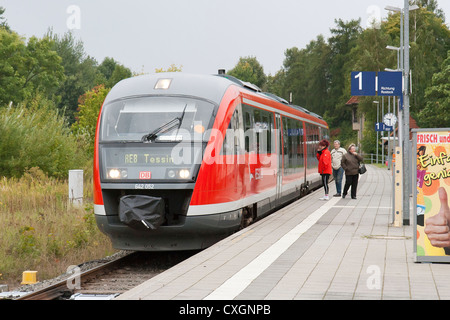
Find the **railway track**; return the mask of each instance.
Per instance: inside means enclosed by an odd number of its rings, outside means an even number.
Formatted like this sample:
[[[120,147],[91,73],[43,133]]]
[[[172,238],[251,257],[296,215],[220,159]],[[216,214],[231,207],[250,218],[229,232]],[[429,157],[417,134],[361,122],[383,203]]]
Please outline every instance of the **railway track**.
[[[119,258],[83,272],[70,275],[65,279],[17,298],[16,300],[62,300],[111,299],[153,277],[198,252],[199,251],[181,251],[179,252],[133,252]]]

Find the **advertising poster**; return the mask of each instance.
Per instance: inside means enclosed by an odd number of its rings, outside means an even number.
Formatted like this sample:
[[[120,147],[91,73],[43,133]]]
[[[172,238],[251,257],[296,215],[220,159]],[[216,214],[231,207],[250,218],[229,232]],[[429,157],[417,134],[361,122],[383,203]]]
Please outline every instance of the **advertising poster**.
[[[416,156],[416,184],[414,202],[415,218],[414,227],[415,225],[414,235],[415,243],[414,247],[417,262],[450,262],[450,158],[450,128],[445,129],[414,129],[413,143]]]

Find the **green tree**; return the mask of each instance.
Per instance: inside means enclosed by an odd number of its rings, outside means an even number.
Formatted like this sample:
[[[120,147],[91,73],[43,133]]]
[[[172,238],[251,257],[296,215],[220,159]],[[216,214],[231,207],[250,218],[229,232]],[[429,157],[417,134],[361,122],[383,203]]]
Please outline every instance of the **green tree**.
[[[0,28],[2,28],[6,30],[7,31],[11,31],[9,26],[6,21],[6,18],[3,17],[5,10],[3,7],[0,7]]]
[[[303,49],[293,48],[285,50],[285,58],[279,80],[284,88],[277,88],[279,95],[287,99],[292,92],[293,102],[323,116],[330,126],[332,138],[338,135],[341,140],[350,140],[354,135],[351,129],[351,110],[344,103],[350,99],[348,75],[353,68],[351,51],[357,46],[357,42],[362,31],[359,20],[352,20],[347,23],[340,19],[335,21],[336,26],[330,30],[332,35],[327,42],[321,34]]]
[[[425,91],[431,84],[433,74],[439,72],[441,64],[446,58],[448,49],[450,51],[450,33],[449,29],[441,17],[433,11],[439,12],[436,1],[420,1],[419,6],[425,4],[429,5],[427,9],[423,8],[413,11],[410,18],[410,66],[412,74],[412,94],[410,100],[411,114],[415,119],[417,114],[427,102],[425,99]],[[400,14],[389,14],[387,21],[383,22],[385,33],[390,38],[387,44],[398,47],[400,42]],[[397,67],[397,59],[394,51],[387,54],[389,58],[386,62],[386,67]]]
[[[269,92],[270,92],[280,97],[282,97],[289,101],[289,94],[286,93],[286,74],[284,69],[281,69],[273,76],[269,74],[267,77],[266,86],[264,87],[263,85],[263,90]]]
[[[305,49],[292,48],[285,51],[286,58],[283,64],[286,77],[285,84],[285,94],[290,96],[292,93],[292,100],[293,104],[300,105],[318,114],[323,115],[326,109],[327,100],[328,76],[328,57],[330,53],[329,46],[321,34],[317,39],[310,42]]]
[[[349,75],[351,70],[358,70],[383,71],[387,65],[386,61],[391,61],[394,55],[392,51],[386,49],[386,46],[389,41],[389,37],[385,32],[385,27],[382,22],[381,28],[368,28],[362,31],[356,42],[356,46],[351,51],[347,69],[347,75]],[[377,112],[377,108],[374,106],[373,102],[376,97],[360,97],[359,101],[358,112],[364,114],[366,132],[363,133],[364,139],[362,143],[365,152],[371,152],[376,150],[376,135],[371,134],[375,125]],[[350,92],[350,80],[348,76],[345,92]],[[371,146],[374,150],[368,150]]]
[[[11,101],[23,101],[25,94],[22,89],[25,82],[25,80],[22,76],[18,76],[17,68],[23,64],[24,57],[24,53],[26,49],[23,39],[15,33],[0,29],[0,106],[3,106],[7,104]]]
[[[96,85],[97,75],[97,64],[96,60],[86,55],[82,41],[76,40],[71,32],[67,32],[62,36],[55,34],[50,30],[47,35],[52,38],[54,42],[54,50],[61,56],[62,60],[61,64],[64,68],[65,80],[58,88],[57,93],[61,98],[57,105],[59,109],[63,109],[70,123],[75,122],[75,113],[78,107],[78,98]]]
[[[24,88],[28,88],[30,91],[34,89],[45,94],[49,98],[53,98],[53,96],[56,92],[55,88],[57,88],[64,79],[63,67],[61,65],[61,58],[53,49],[53,44],[51,39],[47,37],[40,39],[32,36],[28,41],[25,53],[23,65],[19,67],[25,78]]]
[[[308,81],[307,75],[305,75],[305,71],[307,62],[307,54],[305,50],[301,50],[296,47],[285,50],[285,59],[283,63],[284,83],[285,87],[284,92],[285,93],[284,97],[287,98],[287,94],[288,95],[292,94],[293,99],[293,103],[298,105],[302,105],[307,108],[304,99],[304,95],[305,81]]]
[[[441,65],[449,48],[450,34],[447,27],[432,11],[421,8],[412,13],[410,21],[410,65],[412,72],[412,84],[413,92],[410,99],[411,115],[418,120],[420,126],[440,126],[445,122],[446,118],[442,108],[449,108],[444,99],[435,103],[430,103],[427,95],[428,89],[437,72],[441,69]],[[367,29],[362,32],[357,41],[357,46],[353,49],[348,63],[354,64],[352,70],[383,71],[385,67],[396,68],[398,63],[397,52],[385,49],[387,45],[398,46],[400,35],[400,14],[390,14],[387,20],[382,22],[381,29]],[[373,103],[374,97],[360,97],[359,112],[364,114],[366,121],[363,144],[365,152],[375,152],[377,142],[372,130],[376,121],[376,109]],[[430,97],[435,98],[437,93],[442,89],[442,82],[439,88],[430,89]],[[346,91],[350,91],[349,84]],[[422,106],[426,105],[426,112]]]
[[[266,76],[263,69],[262,65],[257,61],[256,57],[250,57],[240,57],[239,61],[235,67],[227,72],[227,74],[246,82],[249,82],[261,88],[265,85],[266,81]]]
[[[103,61],[98,67],[99,75],[104,77],[100,83],[106,83],[107,80],[111,78],[112,75],[117,64],[117,63],[114,59],[109,57],[105,57]]]
[[[333,108],[340,107],[350,98],[349,93],[346,89],[346,84],[348,80],[348,75],[351,70],[350,55],[352,49],[356,47],[360,35],[362,31],[360,24],[360,19],[346,22],[341,19],[335,20],[336,27],[331,29],[330,30],[332,36],[327,40],[330,47],[329,63],[329,87],[328,104],[331,108],[331,113]]]
[[[427,102],[425,98],[425,90],[430,86],[434,74],[440,71],[440,67],[447,56],[447,51],[450,50],[450,31],[446,24],[444,24],[442,19],[437,16],[432,12],[422,8],[414,11],[414,19],[411,19],[411,36],[410,40],[411,44],[410,60],[410,64],[412,72],[412,93],[410,101],[411,107],[411,113],[414,118],[420,110]]]
[[[65,119],[55,106],[53,102],[47,99],[40,93],[22,104],[7,107],[0,110],[0,172],[6,177],[20,177],[27,169],[38,167],[50,176],[60,178],[67,177],[68,170],[78,167],[87,161],[83,148],[68,127]]]
[[[323,115],[326,109],[327,97],[327,88],[328,66],[327,62],[329,54],[329,47],[321,34],[317,39],[310,42],[305,49],[301,50],[295,54],[297,60],[293,63],[292,67],[287,67],[290,65],[286,64],[287,70],[287,80],[289,88],[288,91],[293,93],[293,103],[301,105],[314,112]]]
[[[107,83],[107,87],[112,88],[115,84],[124,79],[129,78],[133,75],[130,69],[122,65],[118,64],[114,69],[110,79],[109,79]]]
[[[76,114],[76,122],[72,126],[72,130],[76,135],[80,135],[85,137],[88,142],[88,153],[92,156],[93,154],[97,121],[101,107],[110,89],[105,87],[104,85],[99,85],[90,90],[80,97],[79,104],[78,112]]]
[[[179,66],[181,67],[178,67],[174,64],[170,64],[172,65],[166,69],[162,68],[155,68],[155,73],[172,72],[182,72],[182,65]]]
[[[442,9],[438,8],[438,5],[437,0],[416,0],[416,4],[435,14],[436,16],[444,21],[445,21],[445,15]]]
[[[55,90],[64,79],[63,68],[61,65],[61,59],[58,55],[52,48],[53,45],[52,40],[47,37],[40,39],[31,36],[26,45],[24,39],[19,36],[14,32],[9,32],[0,27],[0,106],[5,105],[11,102],[17,103],[31,97],[38,92],[42,93],[47,98],[54,98],[56,91]]]
[[[327,72],[325,76],[327,80],[325,111],[323,115],[325,120],[329,123],[331,139],[337,138],[345,143],[350,141],[354,142],[355,133],[352,129],[351,118],[351,109],[345,104],[350,98],[350,90],[348,90],[349,75],[353,67],[351,59],[351,50],[356,47],[358,39],[362,31],[359,20],[344,21],[338,18],[335,22],[335,27],[330,29],[331,36],[328,40],[329,52],[326,63]]]
[[[132,76],[131,70],[120,64],[112,58],[106,57],[103,61],[98,67],[99,74],[96,82],[99,84],[104,84],[108,88],[112,88],[115,84],[123,79],[128,78]]]
[[[426,105],[418,114],[418,118],[419,126],[433,128],[442,128],[450,126],[450,80],[450,51],[448,51],[446,60],[442,64],[441,71],[433,75],[432,85],[426,89],[425,95]]]

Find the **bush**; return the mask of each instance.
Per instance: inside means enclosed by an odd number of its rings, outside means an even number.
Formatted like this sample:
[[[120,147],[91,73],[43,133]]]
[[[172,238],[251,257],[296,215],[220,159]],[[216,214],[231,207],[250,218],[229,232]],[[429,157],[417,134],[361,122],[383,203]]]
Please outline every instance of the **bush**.
[[[14,288],[20,284],[21,276],[24,270],[38,270],[39,280],[52,278],[65,272],[69,265],[76,265],[83,262],[104,257],[114,252],[109,238],[102,234],[97,227],[93,210],[92,196],[87,197],[85,192],[84,206],[80,208],[71,206],[68,200],[68,190],[67,181],[46,176],[39,168],[31,168],[25,172],[21,179],[0,177],[0,225],[2,229],[0,236],[0,273],[4,275],[2,280]],[[92,180],[90,176],[85,182],[85,191],[92,190]]]
[[[19,106],[10,106],[6,108],[0,109],[0,174],[9,177],[20,177],[28,168],[39,167],[43,172],[52,177],[62,178],[68,176],[68,170],[83,167],[87,160],[87,154],[83,139],[78,139],[70,130],[64,118],[53,105],[53,103],[38,96],[34,100]]]

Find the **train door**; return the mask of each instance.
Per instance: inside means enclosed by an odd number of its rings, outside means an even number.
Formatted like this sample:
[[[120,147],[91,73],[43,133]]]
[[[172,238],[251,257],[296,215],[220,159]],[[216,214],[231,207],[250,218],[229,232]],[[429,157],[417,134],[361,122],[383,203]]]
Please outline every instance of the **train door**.
[[[283,161],[283,152],[282,135],[281,116],[278,114],[276,114],[276,120],[277,146],[277,151],[276,151],[278,156],[277,173],[276,194],[276,202],[278,205],[281,201],[282,191],[283,167],[282,169]]]

